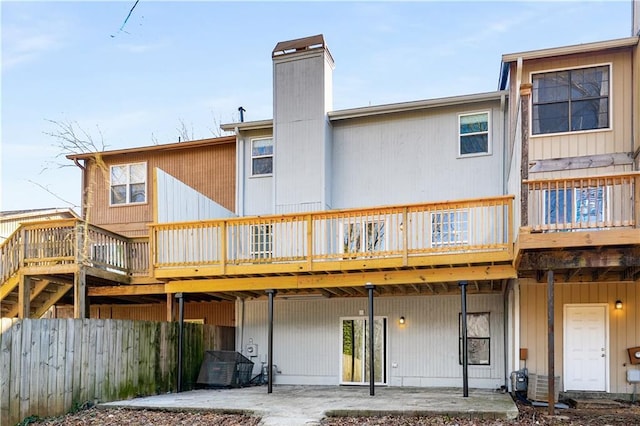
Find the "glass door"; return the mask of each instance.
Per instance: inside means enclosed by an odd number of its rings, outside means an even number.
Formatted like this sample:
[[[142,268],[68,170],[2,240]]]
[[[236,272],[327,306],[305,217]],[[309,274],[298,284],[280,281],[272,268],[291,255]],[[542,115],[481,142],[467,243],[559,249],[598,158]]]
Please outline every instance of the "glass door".
[[[341,370],[340,383],[345,384],[369,384],[370,369],[369,332],[369,322],[367,318],[359,317],[355,318],[341,318]],[[386,384],[387,327],[387,319],[382,317],[375,317],[374,322],[374,364],[375,384]]]

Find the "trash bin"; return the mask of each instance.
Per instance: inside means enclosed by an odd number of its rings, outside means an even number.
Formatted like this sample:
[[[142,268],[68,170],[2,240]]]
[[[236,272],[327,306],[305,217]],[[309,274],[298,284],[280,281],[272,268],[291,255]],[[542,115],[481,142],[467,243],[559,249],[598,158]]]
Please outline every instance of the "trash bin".
[[[204,357],[197,380],[197,384],[212,387],[240,387],[248,385],[250,381],[254,363],[240,353],[233,351],[205,351]]]

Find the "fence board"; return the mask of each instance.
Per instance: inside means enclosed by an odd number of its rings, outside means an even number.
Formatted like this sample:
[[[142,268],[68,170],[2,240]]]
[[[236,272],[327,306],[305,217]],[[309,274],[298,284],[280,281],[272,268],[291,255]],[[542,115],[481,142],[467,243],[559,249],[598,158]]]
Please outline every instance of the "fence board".
[[[102,402],[138,395],[147,395],[176,390],[178,323],[157,323],[142,321],[116,320],[2,319],[0,339],[0,424],[14,424],[31,415],[48,416],[59,415],[85,402]],[[184,329],[183,384],[185,390],[194,385],[203,355],[204,340],[202,324],[186,324]]]

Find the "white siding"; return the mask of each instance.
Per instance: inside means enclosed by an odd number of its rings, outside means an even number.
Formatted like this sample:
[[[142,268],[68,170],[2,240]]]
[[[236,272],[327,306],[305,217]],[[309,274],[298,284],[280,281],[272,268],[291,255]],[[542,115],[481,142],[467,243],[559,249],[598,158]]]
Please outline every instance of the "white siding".
[[[503,194],[503,153],[503,124],[500,102],[496,101],[453,108],[446,108],[381,117],[334,122],[332,175],[332,208],[344,208],[474,198]],[[476,111],[491,111],[490,155],[458,158],[458,114]]]
[[[244,167],[239,169],[244,171],[242,177],[244,184],[244,191],[240,195],[242,198],[243,211],[240,215],[247,216],[270,214],[274,213],[273,206],[273,176],[259,176],[251,177],[252,169],[251,142],[252,138],[247,137],[242,142],[243,149]],[[263,137],[270,137],[269,134]]]
[[[460,309],[460,295],[447,296],[397,297],[375,298],[374,315],[388,317],[388,384],[394,386],[462,386],[462,367],[458,361],[458,320]],[[276,299],[274,305],[274,362],[282,373],[275,375],[275,383],[286,384],[320,384],[335,385],[339,383],[340,354],[340,317],[367,316],[368,298],[356,298],[293,300]],[[504,384],[504,321],[502,296],[498,294],[488,295],[469,295],[468,300],[468,312],[490,312],[491,325],[491,366],[469,366],[470,387],[496,388]],[[267,300],[245,301],[244,329],[238,334],[243,336],[238,348],[244,352],[250,339],[258,345],[258,357],[254,358],[257,371],[267,352]],[[403,327],[397,323],[400,316],[406,317],[406,323]]]
[[[157,199],[158,223],[180,222],[219,218],[227,218],[236,216],[234,213],[172,176],[160,169],[156,167]]]

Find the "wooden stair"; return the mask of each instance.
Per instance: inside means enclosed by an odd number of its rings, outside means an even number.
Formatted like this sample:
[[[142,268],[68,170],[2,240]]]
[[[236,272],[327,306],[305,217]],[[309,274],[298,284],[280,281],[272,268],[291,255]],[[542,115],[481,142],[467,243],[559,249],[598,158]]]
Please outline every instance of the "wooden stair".
[[[33,279],[30,294],[30,318],[40,318],[72,288],[72,284],[55,282],[45,279]],[[17,277],[16,284],[13,285],[13,290],[0,300],[2,306],[0,312],[2,317],[16,317],[18,313]]]

